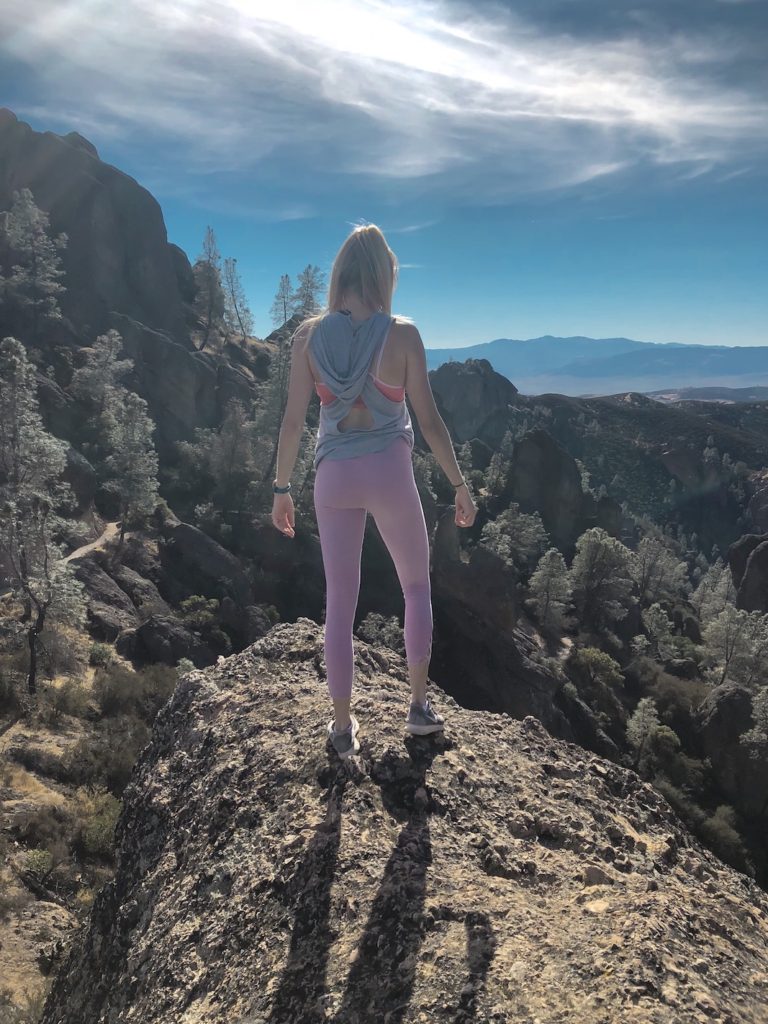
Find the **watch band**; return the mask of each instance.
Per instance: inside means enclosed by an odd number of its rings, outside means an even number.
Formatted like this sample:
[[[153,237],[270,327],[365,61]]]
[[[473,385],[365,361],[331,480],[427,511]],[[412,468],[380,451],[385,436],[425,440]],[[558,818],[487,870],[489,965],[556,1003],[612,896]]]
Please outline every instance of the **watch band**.
[[[291,486],[290,482],[284,487],[278,487],[275,480],[273,483],[273,493],[280,494],[287,493],[291,491]]]

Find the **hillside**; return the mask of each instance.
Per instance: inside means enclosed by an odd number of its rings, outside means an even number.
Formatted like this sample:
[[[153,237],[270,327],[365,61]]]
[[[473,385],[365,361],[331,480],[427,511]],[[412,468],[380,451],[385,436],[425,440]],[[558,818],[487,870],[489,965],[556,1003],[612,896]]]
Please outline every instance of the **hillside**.
[[[649,1022],[763,1022],[768,986],[768,898],[751,880],[725,866],[694,840],[662,797],[634,773],[547,734],[538,721],[467,711],[434,686],[431,693],[448,720],[442,737],[403,739],[407,695],[404,660],[359,643],[355,708],[362,725],[360,755],[343,766],[327,748],[321,629],[310,619],[277,626],[251,647],[211,668],[186,674],[154,724],[151,741],[141,752],[117,827],[118,865],[114,879],[98,894],[89,923],[77,937],[47,1002],[40,1024],[222,1022],[273,1024],[480,1020],[514,1024]]]

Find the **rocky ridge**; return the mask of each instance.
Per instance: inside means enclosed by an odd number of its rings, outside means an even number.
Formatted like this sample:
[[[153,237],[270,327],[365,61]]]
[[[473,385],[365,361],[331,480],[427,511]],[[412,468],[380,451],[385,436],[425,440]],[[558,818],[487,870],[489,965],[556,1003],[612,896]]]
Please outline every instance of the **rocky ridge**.
[[[118,859],[115,877],[97,894],[87,925],[61,963],[41,1024],[102,1024],[222,1022],[246,1024],[445,1022],[692,1022],[712,1024],[765,1021],[768,990],[768,897],[751,879],[724,865],[690,835],[662,796],[633,772],[547,733],[538,720],[465,710],[431,683],[430,692],[448,722],[443,736],[412,738],[402,731],[408,696],[404,659],[356,640],[355,712],[361,723],[361,755],[341,763],[327,744],[324,729],[330,718],[320,625],[301,617],[293,624],[278,624],[243,652],[185,675],[154,723],[152,738],[136,763],[116,832]]]

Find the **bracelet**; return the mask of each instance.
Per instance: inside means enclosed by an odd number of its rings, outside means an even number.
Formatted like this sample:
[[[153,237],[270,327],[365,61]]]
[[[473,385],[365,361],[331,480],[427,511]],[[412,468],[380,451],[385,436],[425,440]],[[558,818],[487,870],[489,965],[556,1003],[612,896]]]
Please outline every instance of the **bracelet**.
[[[279,494],[283,494],[291,491],[291,486],[290,482],[284,487],[278,487],[275,480],[273,483],[273,493]]]
[[[462,480],[457,484],[452,484],[455,490],[456,489],[466,484],[466,482],[462,477]]]

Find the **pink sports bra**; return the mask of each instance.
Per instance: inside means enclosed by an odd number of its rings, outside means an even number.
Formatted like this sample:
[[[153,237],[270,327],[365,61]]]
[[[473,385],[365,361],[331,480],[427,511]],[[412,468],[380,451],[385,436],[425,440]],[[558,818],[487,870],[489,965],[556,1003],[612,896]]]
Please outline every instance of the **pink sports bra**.
[[[369,371],[369,374],[372,378],[377,389],[392,401],[402,401],[405,396],[405,386],[397,387],[385,383]],[[336,397],[327,386],[315,380],[315,389],[319,397],[322,405],[330,404]],[[353,404],[353,407],[363,407],[365,404],[359,395]]]

